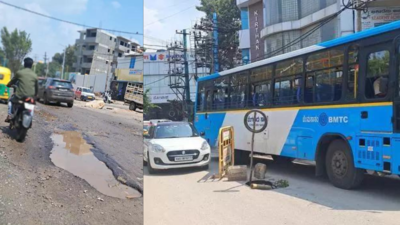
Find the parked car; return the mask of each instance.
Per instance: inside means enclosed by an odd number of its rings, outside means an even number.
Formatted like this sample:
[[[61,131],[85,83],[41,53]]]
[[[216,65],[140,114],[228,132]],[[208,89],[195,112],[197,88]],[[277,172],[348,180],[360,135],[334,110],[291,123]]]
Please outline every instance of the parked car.
[[[88,88],[84,87],[77,87],[75,91],[74,99],[80,99],[82,101],[90,101],[95,100],[95,96],[92,90]]]
[[[44,105],[45,104],[49,104],[50,102],[63,103],[67,103],[68,107],[73,107],[74,95],[73,87],[70,81],[60,79],[56,78],[47,78],[45,83],[44,81],[39,87],[38,100],[43,100]]]
[[[46,79],[48,78],[42,77],[38,77],[38,85],[40,90],[40,87],[46,83]],[[37,101],[40,99],[38,98],[35,100]]]
[[[201,137],[205,134],[200,135],[192,124],[187,122],[164,122],[150,127],[148,134],[144,136],[144,160],[150,174],[156,172],[156,170],[191,167],[202,167],[205,169],[209,168],[211,150],[207,141]]]

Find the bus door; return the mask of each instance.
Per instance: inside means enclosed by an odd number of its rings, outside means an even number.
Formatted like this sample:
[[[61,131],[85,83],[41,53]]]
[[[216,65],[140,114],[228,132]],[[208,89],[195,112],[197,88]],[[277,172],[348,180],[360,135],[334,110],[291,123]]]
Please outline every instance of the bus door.
[[[391,120],[393,112],[390,105],[386,103],[391,100],[390,96],[391,90],[390,85],[393,78],[389,76],[391,73],[392,64],[393,60],[391,60],[393,54],[392,53],[391,43],[384,43],[371,46],[365,46],[362,50],[360,59],[359,94],[362,102],[367,104],[359,108],[359,112],[356,112],[360,122],[360,131],[363,133],[388,132],[392,132],[392,124]]]
[[[395,55],[394,81],[395,79],[394,86],[395,84],[393,95],[394,95],[393,106],[393,132],[396,133],[400,133],[400,36],[399,36],[395,39],[394,43]]]

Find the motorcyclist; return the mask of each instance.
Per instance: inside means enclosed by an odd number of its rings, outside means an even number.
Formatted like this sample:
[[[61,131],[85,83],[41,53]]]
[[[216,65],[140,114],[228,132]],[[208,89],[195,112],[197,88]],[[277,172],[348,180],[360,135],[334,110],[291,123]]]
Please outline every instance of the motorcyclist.
[[[33,98],[37,96],[38,90],[38,79],[36,73],[32,69],[33,64],[34,60],[28,57],[24,59],[24,69],[17,71],[15,75],[7,85],[7,87],[11,87],[16,84],[18,87],[14,92],[13,96],[9,99],[8,104],[8,115],[5,122],[9,122],[12,118],[12,104],[16,101],[29,97]],[[30,113],[33,114],[33,112]]]

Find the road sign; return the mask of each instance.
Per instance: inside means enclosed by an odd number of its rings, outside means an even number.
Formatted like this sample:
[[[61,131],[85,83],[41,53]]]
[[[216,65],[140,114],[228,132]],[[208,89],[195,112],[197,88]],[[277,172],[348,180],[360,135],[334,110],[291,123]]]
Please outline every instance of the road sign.
[[[244,120],[244,124],[247,130],[248,129],[251,133],[252,131],[251,150],[251,154],[250,171],[250,175],[249,180],[247,184],[251,185],[252,181],[253,169],[254,147],[254,137],[256,133],[258,133],[262,132],[267,128],[268,122],[268,118],[262,111],[256,109],[252,110],[251,110],[245,114]]]
[[[248,129],[250,132],[255,133],[259,133],[265,130],[268,124],[268,118],[262,111],[258,110],[251,110],[245,114],[244,120],[244,124],[247,130]]]

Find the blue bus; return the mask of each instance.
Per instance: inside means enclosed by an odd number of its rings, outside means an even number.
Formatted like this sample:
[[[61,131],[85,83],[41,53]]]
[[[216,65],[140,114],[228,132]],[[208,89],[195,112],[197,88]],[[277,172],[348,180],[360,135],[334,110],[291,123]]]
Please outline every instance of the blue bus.
[[[367,170],[388,174],[400,175],[400,90],[399,86],[400,70],[400,20],[392,23],[266,59],[201,78],[197,82],[197,94],[195,106],[195,125],[199,132],[205,132],[205,137],[212,146],[216,146],[219,128],[223,126],[235,126],[235,159],[248,159],[251,143],[251,134],[244,128],[244,114],[254,108],[262,110],[268,117],[268,126],[263,132],[256,134],[254,148],[257,154],[272,155],[274,159],[300,159],[314,161],[316,165],[316,175],[327,175],[334,186],[345,189],[352,189],[360,185]]]

